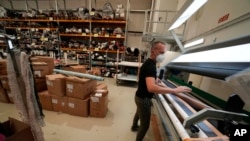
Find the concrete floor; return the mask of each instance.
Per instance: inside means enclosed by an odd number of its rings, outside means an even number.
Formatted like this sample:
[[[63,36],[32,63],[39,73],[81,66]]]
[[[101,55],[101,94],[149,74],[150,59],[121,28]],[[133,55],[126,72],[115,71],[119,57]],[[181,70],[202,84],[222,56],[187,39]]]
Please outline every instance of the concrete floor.
[[[104,83],[108,85],[109,94],[108,103],[108,108],[109,110],[105,118],[83,117],[73,116],[68,114],[55,112],[44,110],[46,126],[41,129],[43,129],[44,137],[46,141],[89,141],[87,140],[96,141],[134,141],[136,136],[136,132],[131,132],[130,128],[132,123],[133,116],[135,111],[134,95],[136,90],[136,84],[129,83],[124,85],[116,85],[115,79],[111,78],[105,78]],[[19,119],[16,109],[14,104],[8,104],[0,102],[0,121],[6,121],[9,117],[13,117]],[[145,141],[155,141],[153,133],[152,128],[150,128],[145,138]]]

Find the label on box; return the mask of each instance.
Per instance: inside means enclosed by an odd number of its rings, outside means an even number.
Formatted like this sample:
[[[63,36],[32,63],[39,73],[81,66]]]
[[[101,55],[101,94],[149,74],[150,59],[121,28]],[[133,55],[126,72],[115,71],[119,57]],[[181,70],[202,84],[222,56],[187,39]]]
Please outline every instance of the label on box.
[[[59,103],[58,102],[58,100],[56,99],[52,99],[52,103],[55,104]]]
[[[36,71],[34,72],[35,76],[41,77],[41,71]]]
[[[67,88],[68,92],[71,92],[72,94],[73,90],[73,84],[67,84]]]
[[[8,83],[4,80],[0,81],[3,83],[1,84],[6,84]]]
[[[99,102],[99,98],[97,97],[91,97],[91,101],[94,102]]]
[[[116,37],[119,38],[121,37],[121,34],[117,34]]]
[[[94,37],[98,37],[98,34],[94,34]]]
[[[65,106],[65,102],[62,102],[61,105],[63,108]]]
[[[49,17],[49,20],[52,21],[53,21],[53,17]]]
[[[53,86],[53,82],[52,82],[48,80],[46,82],[48,86]]]
[[[70,108],[74,108],[74,103],[68,103],[68,105]]]

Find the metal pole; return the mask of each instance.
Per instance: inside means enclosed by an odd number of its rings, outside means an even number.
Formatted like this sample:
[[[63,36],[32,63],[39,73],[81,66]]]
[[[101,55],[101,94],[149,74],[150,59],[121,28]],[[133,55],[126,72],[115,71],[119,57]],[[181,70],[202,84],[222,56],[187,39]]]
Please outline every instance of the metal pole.
[[[184,52],[185,51],[183,46],[180,40],[173,30],[170,30],[170,32],[173,36],[176,42],[179,47],[179,49],[180,49],[183,54]]]
[[[38,0],[35,0],[36,4],[36,10],[39,12]]]
[[[14,10],[13,4],[12,0],[9,0],[11,8],[11,10]]]
[[[83,73],[68,71],[56,69],[53,69],[54,72],[61,73],[62,74],[74,76],[87,78],[90,79],[101,81],[104,81],[104,78],[97,76]]]
[[[56,14],[58,14],[58,0],[55,0],[56,10]]]

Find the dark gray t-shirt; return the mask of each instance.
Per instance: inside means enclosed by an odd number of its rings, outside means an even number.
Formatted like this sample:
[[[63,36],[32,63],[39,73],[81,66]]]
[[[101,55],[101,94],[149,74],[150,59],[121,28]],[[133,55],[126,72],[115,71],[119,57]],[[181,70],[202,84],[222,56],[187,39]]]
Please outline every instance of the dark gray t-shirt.
[[[141,98],[152,98],[154,94],[149,92],[148,92],[146,84],[146,77],[154,77],[156,80],[156,65],[155,61],[151,60],[153,59],[150,59],[150,58],[146,60],[143,64],[140,69],[139,77],[138,88],[136,92],[136,96],[140,97]]]

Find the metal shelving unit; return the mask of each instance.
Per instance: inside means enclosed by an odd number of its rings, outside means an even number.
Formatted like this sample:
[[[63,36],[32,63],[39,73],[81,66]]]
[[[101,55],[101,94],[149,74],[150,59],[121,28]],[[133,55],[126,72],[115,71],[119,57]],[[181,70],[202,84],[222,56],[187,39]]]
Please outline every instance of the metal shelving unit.
[[[139,60],[139,62],[120,61],[122,62],[120,62],[116,65],[120,66],[122,71],[121,72],[117,74],[116,79],[116,83],[118,84],[122,81],[127,81],[138,82],[138,75],[140,68],[142,64]],[[130,68],[134,68],[136,70],[136,74],[130,74],[126,72],[123,71],[127,68],[129,67]]]

